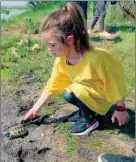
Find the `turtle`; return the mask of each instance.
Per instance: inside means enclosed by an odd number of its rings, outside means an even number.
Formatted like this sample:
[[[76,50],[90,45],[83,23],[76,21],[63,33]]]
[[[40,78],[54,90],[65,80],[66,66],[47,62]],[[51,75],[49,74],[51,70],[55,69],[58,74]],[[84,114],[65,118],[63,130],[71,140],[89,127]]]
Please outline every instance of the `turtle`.
[[[27,134],[28,136],[28,131],[25,127],[25,126],[21,124],[16,124],[18,125],[11,126],[8,131],[3,132],[3,135],[9,138],[10,139],[12,139],[26,136]]]

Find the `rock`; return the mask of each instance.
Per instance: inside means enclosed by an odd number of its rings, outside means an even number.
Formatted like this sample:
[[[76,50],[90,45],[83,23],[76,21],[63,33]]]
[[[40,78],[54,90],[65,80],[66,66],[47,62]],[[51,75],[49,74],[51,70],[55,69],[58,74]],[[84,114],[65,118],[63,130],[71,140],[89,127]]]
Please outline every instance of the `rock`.
[[[34,44],[34,46],[30,49],[33,51],[41,49],[40,48],[39,44]]]
[[[77,107],[72,105],[73,104],[64,104],[60,109],[56,111],[54,116],[56,117],[54,118],[58,118],[57,119],[62,117],[67,116],[74,112],[75,111],[79,110],[78,109]]]

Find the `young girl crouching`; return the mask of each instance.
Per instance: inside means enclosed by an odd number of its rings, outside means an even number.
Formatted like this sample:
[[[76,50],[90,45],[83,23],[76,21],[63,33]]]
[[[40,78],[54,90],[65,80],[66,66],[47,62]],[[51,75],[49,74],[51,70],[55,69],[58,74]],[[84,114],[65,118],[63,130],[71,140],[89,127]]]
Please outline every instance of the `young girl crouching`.
[[[108,111],[113,103],[115,103],[115,111],[112,116],[112,121],[113,123],[116,117],[120,126],[126,123],[130,115],[126,112],[125,102],[126,90],[123,67],[119,64],[117,60],[107,51],[99,48],[95,48],[91,47],[89,43],[89,39],[85,23],[79,7],[74,3],[68,2],[64,8],[64,9],[56,11],[52,13],[47,17],[43,23],[40,28],[41,35],[44,41],[48,47],[48,51],[52,53],[56,58],[51,76],[39,99],[35,104],[28,112],[23,119],[31,118],[35,117],[37,113],[43,106],[52,95],[56,96],[64,93],[64,98],[69,102],[74,105],[76,105],[79,109],[69,121],[75,121],[74,125],[70,129],[71,133],[75,135],[83,135],[88,133],[99,127],[99,123],[97,119],[97,115],[105,115]]]

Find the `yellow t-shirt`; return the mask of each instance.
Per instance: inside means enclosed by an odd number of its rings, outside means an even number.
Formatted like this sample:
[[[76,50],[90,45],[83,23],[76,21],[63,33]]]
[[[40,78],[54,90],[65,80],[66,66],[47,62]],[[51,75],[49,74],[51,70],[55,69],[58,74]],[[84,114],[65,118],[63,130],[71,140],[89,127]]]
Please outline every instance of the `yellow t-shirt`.
[[[69,65],[66,64],[66,60],[65,57],[62,57],[56,58],[53,69],[51,77],[48,81],[46,86],[45,88],[45,92],[50,95],[59,95],[63,93],[65,89],[69,92],[73,92],[82,102],[92,110],[100,114],[104,115],[109,109],[113,102],[115,102],[122,99],[126,94],[126,89],[125,82],[124,73],[122,65],[118,63],[118,62],[110,53],[105,50],[98,48],[94,48],[93,50],[86,52],[85,56],[83,58],[80,62],[73,66]]]

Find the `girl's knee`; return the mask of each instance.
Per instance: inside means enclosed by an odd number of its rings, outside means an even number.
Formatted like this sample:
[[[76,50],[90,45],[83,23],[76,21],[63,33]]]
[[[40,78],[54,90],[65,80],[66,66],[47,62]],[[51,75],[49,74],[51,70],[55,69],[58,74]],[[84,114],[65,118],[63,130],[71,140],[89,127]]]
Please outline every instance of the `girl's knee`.
[[[71,102],[72,98],[73,100],[73,95],[70,93],[69,93],[65,90],[63,95],[65,100],[68,102]]]

